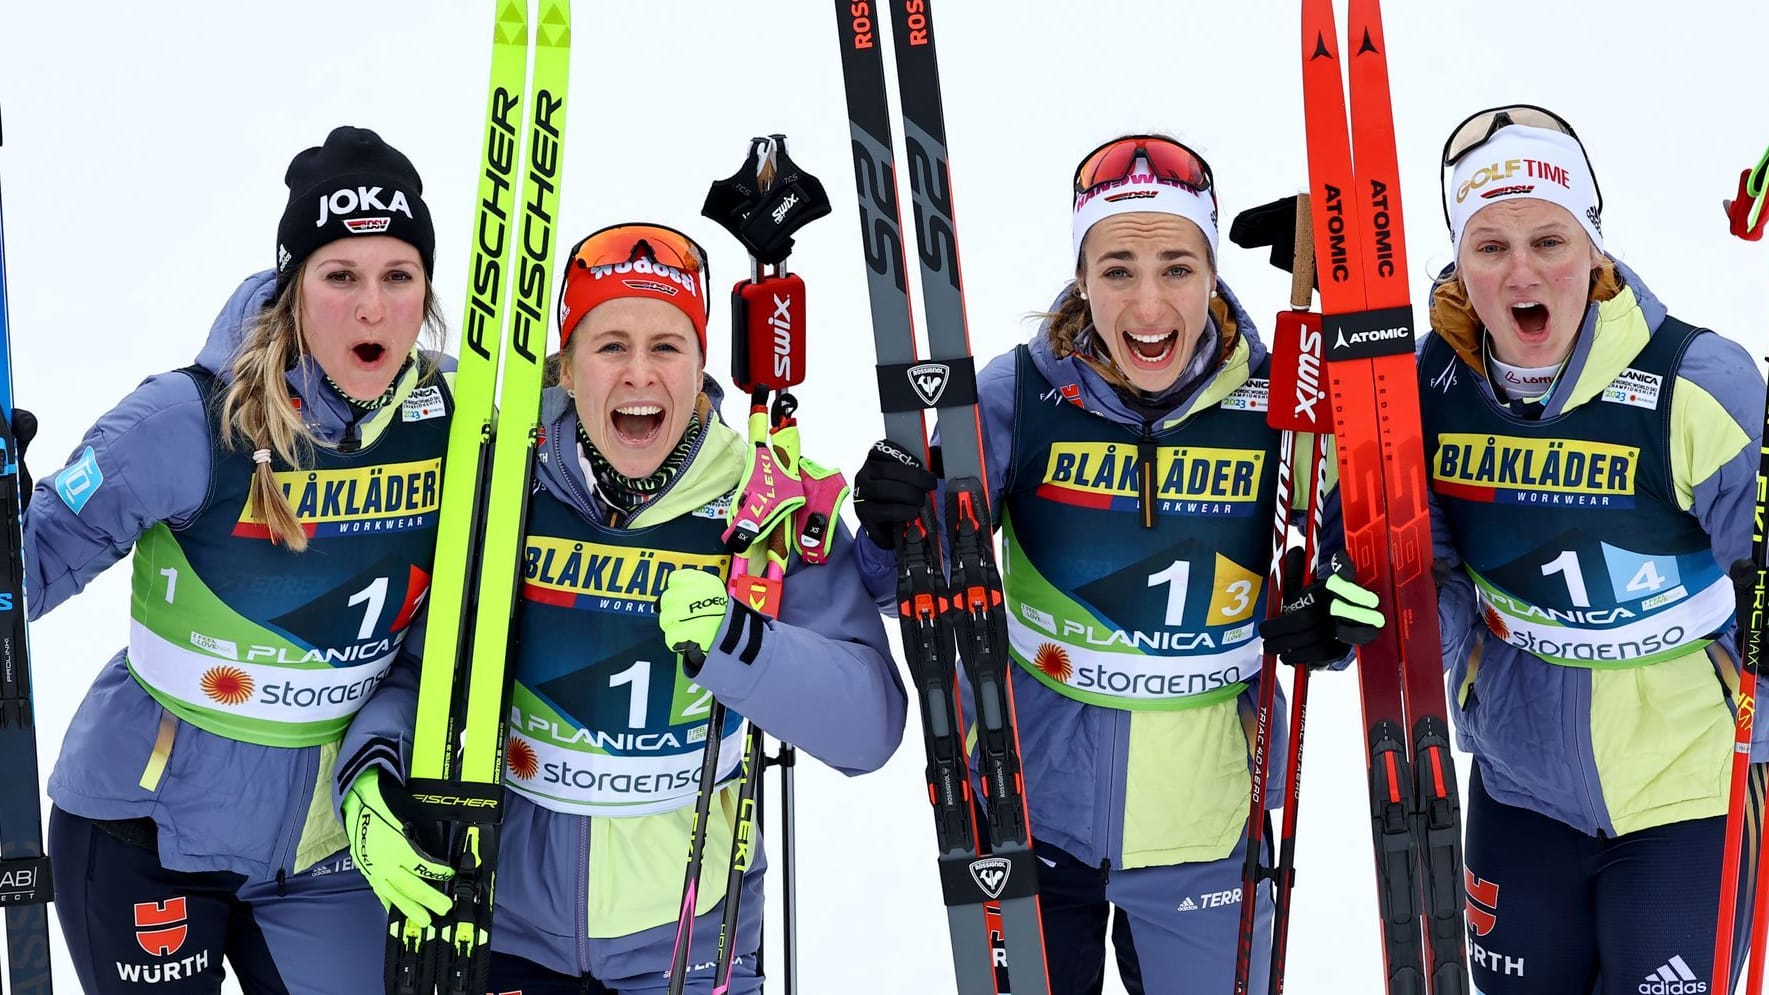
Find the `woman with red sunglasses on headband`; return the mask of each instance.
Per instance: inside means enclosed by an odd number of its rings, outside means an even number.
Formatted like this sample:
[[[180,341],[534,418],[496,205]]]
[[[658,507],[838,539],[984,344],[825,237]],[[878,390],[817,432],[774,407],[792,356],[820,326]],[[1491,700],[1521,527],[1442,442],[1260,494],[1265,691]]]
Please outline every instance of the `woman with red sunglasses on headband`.
[[[1139,995],[1219,995],[1233,987],[1240,909],[1230,897],[1241,889],[1250,785],[1250,735],[1263,644],[1295,665],[1335,664],[1384,624],[1373,595],[1336,573],[1309,588],[1306,608],[1263,621],[1280,439],[1264,422],[1268,357],[1251,320],[1217,272],[1217,208],[1210,170],[1194,152],[1170,138],[1138,135],[1112,140],[1084,159],[1075,177],[1072,233],[1076,270],[1033,340],[992,361],[978,379],[991,502],[1000,529],[1019,739],[1040,876],[1040,899],[1051,992],[1072,995],[1102,991],[1108,919],[1117,908],[1112,941],[1126,989]],[[873,544],[861,543],[861,561],[882,606],[894,588],[893,537],[918,513],[935,477],[881,442],[856,478],[856,511]],[[1261,893],[1253,990],[1264,991],[1270,918],[1269,893]]]
[[[683,868],[705,736],[722,736],[721,789],[712,804],[686,992],[710,995],[736,808],[736,774],[745,716],[848,775],[874,771],[893,753],[902,733],[906,700],[876,611],[854,567],[852,537],[837,525],[826,562],[814,566],[789,549],[778,618],[766,618],[726,594],[733,560],[724,540],[730,506],[746,480],[749,442],[719,419],[720,386],[705,373],[708,280],[705,254],[687,235],[656,224],[624,224],[587,236],[567,257],[559,308],[558,384],[543,394],[544,434],[529,511],[505,783],[512,793],[502,831],[492,938],[491,990],[541,995],[636,995],[666,991],[682,891]],[[413,868],[387,895],[410,913],[449,906],[434,875],[446,871],[391,828],[366,857]],[[765,860],[758,846],[747,874],[729,993],[755,994]],[[415,691],[381,692],[359,718],[345,756],[397,739],[415,714]],[[386,791],[399,773],[382,763],[356,783]],[[713,695],[731,709],[723,729],[707,729]],[[684,661],[676,648],[698,647],[702,662]]]
[[[1445,205],[1456,258],[1436,285],[1418,369],[1435,509],[1442,631],[1460,745],[1473,754],[1465,854],[1473,982],[1488,995],[1730,992],[1712,973],[1737,671],[1730,565],[1749,556],[1765,385],[1750,354],[1732,341],[1674,318],[1638,275],[1604,251],[1600,194],[1583,146],[1564,120],[1542,108],[1517,105],[1477,112],[1455,129],[1444,149]]]

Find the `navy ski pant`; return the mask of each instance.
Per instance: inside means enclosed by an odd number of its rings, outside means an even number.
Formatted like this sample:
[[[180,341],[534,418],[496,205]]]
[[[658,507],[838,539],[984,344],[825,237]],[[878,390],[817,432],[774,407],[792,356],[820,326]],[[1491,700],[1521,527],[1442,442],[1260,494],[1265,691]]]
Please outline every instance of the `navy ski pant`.
[[[1470,969],[1476,989],[1485,995],[1692,995],[1727,990],[1712,980],[1724,816],[1669,824],[1614,837],[1592,837],[1539,813],[1495,802],[1486,792],[1477,762],[1470,781],[1465,854]],[[1747,883],[1737,910],[1734,949],[1742,956],[1749,924]],[[1750,857],[1758,847],[1747,843],[1743,880],[1752,880]],[[1762,770],[1753,772],[1754,794],[1760,799]]]
[[[158,856],[153,822],[144,819],[102,823],[54,809],[49,820],[48,848],[55,872],[55,906],[81,988],[89,995],[215,995],[221,991],[225,962],[231,964],[244,995],[333,995],[382,991],[386,912],[345,852],[282,880],[253,881],[229,872],[187,872],[164,869]]]
[[[1230,856],[1218,861],[1124,870],[1089,866],[1056,846],[1035,841],[1039,865],[1040,906],[1051,992],[1055,995],[1098,995],[1103,990],[1108,922],[1120,979],[1129,995],[1219,995],[1232,990],[1240,912],[1239,900],[1246,843],[1244,839]],[[1257,889],[1252,991],[1265,991],[1273,910],[1269,884]]]

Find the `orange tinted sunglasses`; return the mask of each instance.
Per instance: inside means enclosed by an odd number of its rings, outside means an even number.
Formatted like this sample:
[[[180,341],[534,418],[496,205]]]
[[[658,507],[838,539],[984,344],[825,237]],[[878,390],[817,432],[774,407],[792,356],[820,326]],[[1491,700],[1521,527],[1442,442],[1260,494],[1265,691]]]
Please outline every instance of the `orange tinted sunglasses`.
[[[1137,158],[1143,159],[1152,173],[1162,179],[1177,183],[1199,193],[1210,192],[1214,202],[1213,175],[1206,161],[1189,147],[1163,136],[1137,135],[1119,138],[1100,146],[1083,159],[1074,175],[1074,192],[1077,197],[1102,184],[1121,180],[1130,175]]]
[[[655,224],[620,224],[601,229],[580,240],[570,253],[571,265],[587,268],[617,265],[636,261],[642,257],[699,276],[704,285],[707,280],[707,257],[704,250],[689,236],[675,229]]]

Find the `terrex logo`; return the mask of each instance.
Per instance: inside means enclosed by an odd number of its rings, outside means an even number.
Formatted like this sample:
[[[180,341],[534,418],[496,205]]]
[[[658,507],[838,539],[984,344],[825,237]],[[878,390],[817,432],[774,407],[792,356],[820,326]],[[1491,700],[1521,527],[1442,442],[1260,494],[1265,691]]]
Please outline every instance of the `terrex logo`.
[[[381,199],[383,187],[377,186],[373,187],[357,186],[337,190],[319,197],[319,209],[315,227],[324,227],[332,217],[352,214],[362,211],[399,212],[412,219],[412,211],[403,192],[395,190],[386,202]],[[384,216],[364,221],[377,222],[380,227],[361,229],[365,231],[384,231],[390,222],[390,218]],[[354,231],[360,230],[349,222],[345,222]]]

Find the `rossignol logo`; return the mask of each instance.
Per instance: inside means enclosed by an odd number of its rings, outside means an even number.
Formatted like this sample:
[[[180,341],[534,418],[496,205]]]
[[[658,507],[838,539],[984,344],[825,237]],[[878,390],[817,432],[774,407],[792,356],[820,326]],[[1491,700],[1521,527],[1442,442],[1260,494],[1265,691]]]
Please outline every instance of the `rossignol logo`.
[[[1479,191],[1490,183],[1513,180],[1518,177],[1533,179],[1554,183],[1565,189],[1571,189],[1570,174],[1566,168],[1549,162],[1532,159],[1510,159],[1477,168],[1456,190],[1456,203],[1461,204],[1471,192]],[[1534,185],[1517,184],[1533,191]],[[1497,195],[1508,191],[1494,191]]]
[[[593,280],[599,281],[606,278],[634,274],[642,276],[650,276],[676,284],[687,291],[691,297],[699,298],[699,288],[695,277],[673,266],[653,261],[648,257],[642,256],[638,259],[614,264],[608,264],[591,267],[589,271]],[[652,287],[646,289],[665,289],[667,293],[674,294],[674,289]],[[627,286],[638,286],[635,282],[629,281]]]
[[[1637,989],[1641,995],[1698,995],[1709,991],[1709,985],[1695,974],[1681,955],[1676,955],[1654,972],[1646,976]]]
[[[1011,865],[1007,859],[1002,857],[986,857],[971,862],[968,867],[969,874],[978,887],[991,899],[998,899],[1004,891],[1011,874]]]
[[[775,224],[781,224],[787,215],[799,202],[798,194],[790,194],[772,211],[771,216]]]
[[[409,218],[414,217],[404,192],[395,189],[387,200],[382,199],[383,187],[356,186],[343,188],[321,196],[315,228],[322,228],[335,216],[342,219],[347,228],[356,233],[372,233],[386,230],[391,222],[390,213],[402,213]],[[343,219],[343,216],[368,211],[382,212],[380,216],[357,219]]]
[[[768,322],[773,330],[772,338],[773,346],[773,370],[776,377],[790,379],[792,375],[791,362],[792,333],[791,308],[793,299],[789,296],[785,297],[775,294],[773,298],[773,312]]]
[[[952,370],[948,364],[935,362],[927,362],[914,365],[907,371],[911,387],[926,406],[932,407],[936,405],[950,380]]]

